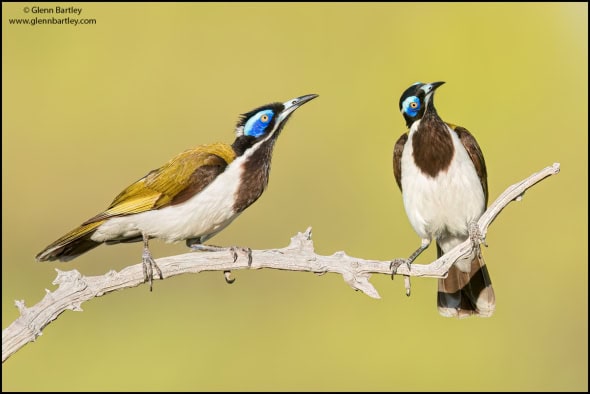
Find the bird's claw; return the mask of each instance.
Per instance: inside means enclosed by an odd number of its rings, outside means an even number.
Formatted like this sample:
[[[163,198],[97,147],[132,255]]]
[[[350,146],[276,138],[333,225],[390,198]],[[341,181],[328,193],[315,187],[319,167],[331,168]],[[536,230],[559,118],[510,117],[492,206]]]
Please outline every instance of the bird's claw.
[[[252,252],[251,248],[245,248],[245,253],[247,254],[248,260],[248,267],[251,267],[252,265]]]
[[[406,264],[409,273],[411,270],[411,263],[410,259],[395,259],[390,263],[391,277],[393,281],[395,275],[397,274],[397,270],[401,265]],[[411,290],[410,275],[404,275],[404,283],[406,292],[406,296],[410,297]]]
[[[473,243],[474,247],[478,247],[481,243],[482,244],[486,247],[488,247],[485,236],[482,232],[477,222],[475,221],[471,221],[468,227],[469,237]]]
[[[411,269],[411,262],[407,259],[394,259],[390,264],[391,276],[392,280],[394,279],[394,275],[396,275],[399,267],[404,264],[407,266],[409,272]]]
[[[241,247],[233,246],[235,247],[230,247],[230,252],[232,255],[234,264],[236,262],[238,257],[238,253],[237,252],[239,251],[247,255],[248,261],[248,267],[251,267],[252,263],[252,252],[251,248],[245,247]]]
[[[143,271],[144,277],[144,283],[148,281],[150,290],[151,292],[153,289],[153,271],[155,270],[158,275],[160,279],[163,279],[163,275],[160,269],[152,257],[148,254],[144,253],[142,260]]]
[[[205,251],[214,252],[229,251],[231,255],[233,263],[236,263],[238,258],[238,252],[246,254],[248,258],[248,267],[251,267],[252,261],[252,252],[251,248],[234,246],[228,247],[223,247],[210,245],[206,245],[195,242],[191,240],[187,240],[187,245],[194,251]],[[224,271],[224,276],[226,283],[230,284],[234,282],[236,278],[231,278],[231,271],[229,270]]]
[[[228,248],[231,254],[233,259],[233,263],[236,263],[238,256],[238,251],[243,253],[247,255],[248,261],[248,267],[251,267],[252,261],[252,250],[247,247],[240,247],[235,246]],[[224,276],[226,283],[230,284],[234,283],[235,279],[231,277],[231,271],[227,270],[228,271],[224,271]]]

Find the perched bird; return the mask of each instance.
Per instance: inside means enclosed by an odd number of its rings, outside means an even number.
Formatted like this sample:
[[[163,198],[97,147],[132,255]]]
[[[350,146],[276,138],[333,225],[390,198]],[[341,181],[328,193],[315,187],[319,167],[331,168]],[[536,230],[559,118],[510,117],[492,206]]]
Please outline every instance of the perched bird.
[[[409,266],[430,244],[433,238],[437,241],[437,257],[441,256],[468,238],[470,226],[476,222],[486,209],[488,198],[487,173],[483,154],[473,135],[465,128],[444,122],[438,115],[434,105],[434,91],[445,82],[415,83],[403,92],[398,104],[408,129],[396,142],[393,154],[394,176],[401,191],[406,212],[412,226],[422,240],[421,245],[406,261]],[[495,307],[495,297],[488,271],[478,247],[477,252],[454,263],[449,270],[447,278],[438,280],[438,311],[443,316],[467,317],[473,315],[487,317],[493,314]]]
[[[158,238],[167,242],[186,241],[186,245],[196,250],[218,251],[230,249],[235,262],[237,258],[236,247],[224,248],[202,244],[231,223],[235,218],[260,197],[268,184],[272,153],[276,140],[293,112],[302,105],[317,97],[314,93],[292,99],[282,103],[274,103],[262,106],[242,115],[238,121],[235,132],[236,138],[232,145],[217,143],[199,146],[181,153],[159,168],[151,171],[145,176],[122,191],[104,211],[86,221],[48,246],[35,257],[39,261],[68,261],[104,243],[109,244],[144,241],[142,260],[145,281],[149,281],[151,291],[154,268],[162,279],[163,277],[148,248],[149,239]],[[251,262],[251,250],[247,249],[248,257]]]

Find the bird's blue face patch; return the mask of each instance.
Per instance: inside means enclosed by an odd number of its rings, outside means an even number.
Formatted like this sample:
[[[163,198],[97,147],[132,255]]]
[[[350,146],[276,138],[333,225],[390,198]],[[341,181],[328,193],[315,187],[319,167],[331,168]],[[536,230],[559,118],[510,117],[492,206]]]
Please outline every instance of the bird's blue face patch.
[[[419,98],[416,96],[410,96],[403,101],[402,106],[402,110],[403,112],[411,117],[415,117],[418,113],[420,110],[421,104]]]
[[[258,137],[265,133],[268,126],[272,120],[274,116],[274,112],[271,110],[264,110],[257,113],[246,121],[244,128],[244,134],[249,136]]]

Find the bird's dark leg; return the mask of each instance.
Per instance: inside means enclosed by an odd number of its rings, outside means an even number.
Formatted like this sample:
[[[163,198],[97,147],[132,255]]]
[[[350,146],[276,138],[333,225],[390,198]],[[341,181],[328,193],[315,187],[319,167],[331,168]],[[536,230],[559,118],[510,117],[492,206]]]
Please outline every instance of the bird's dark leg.
[[[392,280],[398,269],[403,263],[407,265],[409,272],[411,269],[411,265],[416,258],[425,250],[430,246],[431,240],[429,239],[422,239],[421,246],[414,252],[412,254],[408,259],[396,259],[391,262],[390,267],[392,271]]]
[[[390,268],[392,272],[391,276],[392,280],[393,280],[398,268],[403,264],[407,265],[409,272],[411,269],[411,265],[416,258],[425,250],[427,249],[430,244],[430,239],[422,239],[421,246],[407,259],[395,259],[390,263]],[[406,292],[406,294],[409,298],[411,291],[411,287],[410,276],[404,274],[404,281]]]
[[[248,267],[251,267],[252,261],[252,250],[248,248],[234,246],[230,247],[223,247],[211,245],[205,245],[200,243],[199,239],[188,239],[186,243],[188,247],[195,251],[228,251],[231,253],[234,264],[237,260],[239,251],[247,255],[248,259]],[[226,282],[230,284],[236,280],[230,277],[232,271],[224,271],[224,275]]]
[[[142,234],[142,237],[144,245],[142,256],[143,269],[144,277],[144,282],[149,282],[150,290],[151,292],[152,290],[153,270],[155,269],[160,278],[160,279],[164,279],[162,273],[152,256],[148,246],[149,238],[146,234]]]

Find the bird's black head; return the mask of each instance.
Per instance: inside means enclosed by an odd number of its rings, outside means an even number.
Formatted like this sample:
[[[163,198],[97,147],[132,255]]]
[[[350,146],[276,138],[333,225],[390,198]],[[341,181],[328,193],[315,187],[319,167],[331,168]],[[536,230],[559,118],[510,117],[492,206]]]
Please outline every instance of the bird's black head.
[[[292,113],[302,105],[319,96],[315,94],[310,94],[303,96],[294,98],[283,103],[273,103],[262,106],[252,110],[242,115],[239,119],[236,126],[236,140],[232,145],[238,156],[243,154],[249,148],[261,141],[272,139],[271,144],[280,133]]]
[[[247,136],[252,137],[257,140],[260,139],[265,139],[271,136],[276,137],[280,132],[286,123],[291,114],[298,108],[305,103],[319,96],[311,94],[292,99],[282,103],[273,103],[262,106],[252,110],[242,115],[238,121],[236,128],[236,137]]]
[[[421,119],[426,111],[427,110],[434,110],[433,96],[436,89],[445,82],[437,82],[426,84],[419,82],[417,82],[404,91],[400,98],[399,105],[400,110],[404,117],[408,128],[416,121]]]

